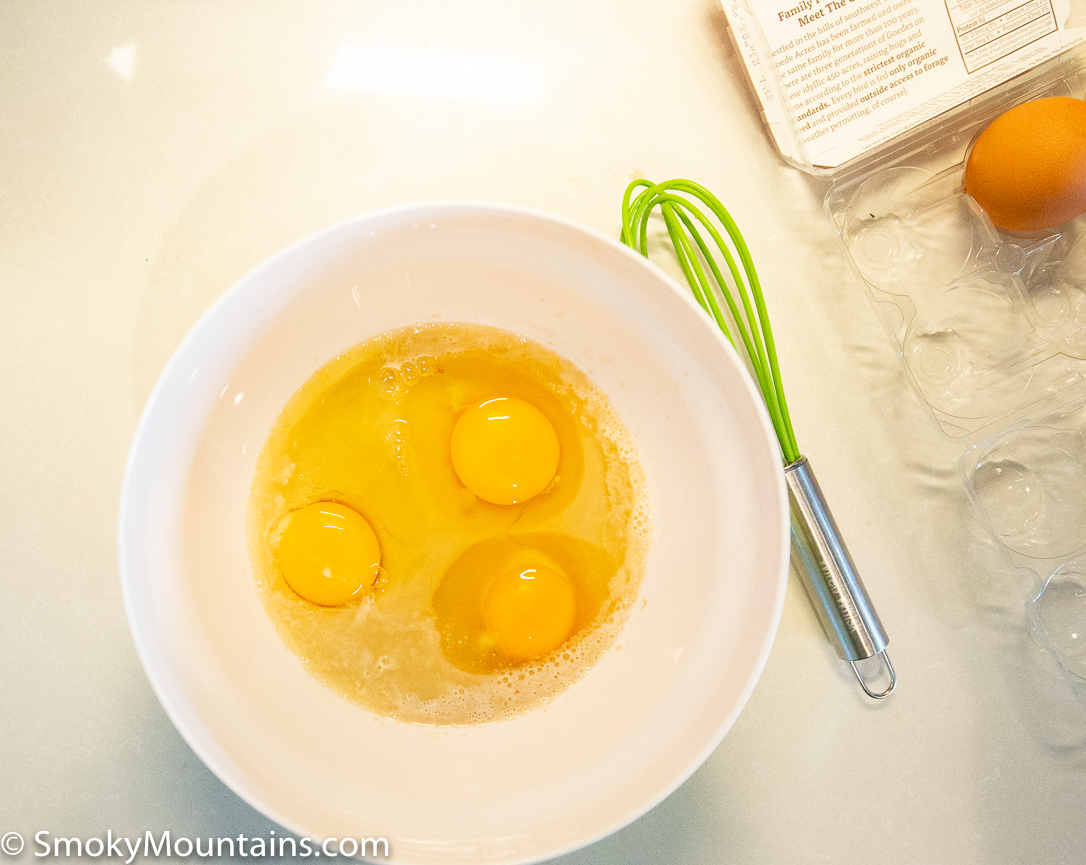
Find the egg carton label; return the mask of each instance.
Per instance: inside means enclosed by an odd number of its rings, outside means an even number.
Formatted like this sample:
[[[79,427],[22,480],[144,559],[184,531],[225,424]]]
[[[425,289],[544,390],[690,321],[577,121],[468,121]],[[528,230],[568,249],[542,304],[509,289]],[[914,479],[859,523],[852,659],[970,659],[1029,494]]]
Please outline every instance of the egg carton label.
[[[764,119],[782,156],[817,169],[835,169],[937,116],[1086,41],[1086,28],[1065,26],[1071,15],[1067,0],[829,0],[719,0],[762,106]]]

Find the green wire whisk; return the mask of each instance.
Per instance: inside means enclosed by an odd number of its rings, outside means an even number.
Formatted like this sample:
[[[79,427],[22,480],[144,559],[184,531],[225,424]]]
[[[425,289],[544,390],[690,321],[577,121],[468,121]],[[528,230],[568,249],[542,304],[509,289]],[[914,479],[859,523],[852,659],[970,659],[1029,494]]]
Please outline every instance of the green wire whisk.
[[[865,692],[876,700],[887,696],[896,688],[897,676],[886,652],[888,640],[808,462],[798,448],[783,389],[770,323],[757,273],[745,241],[730,214],[713,194],[694,181],[678,179],[659,184],[637,179],[628,186],[622,200],[622,242],[649,258],[650,237],[649,228],[655,211],[659,211],[674,254],[694,296],[739,353],[746,358],[761,393],[779,443],[789,495],[793,563],[839,656],[848,661]],[[856,662],[878,657],[884,664],[888,684],[883,690],[873,690]],[[724,261],[726,272],[719,267],[718,256]]]

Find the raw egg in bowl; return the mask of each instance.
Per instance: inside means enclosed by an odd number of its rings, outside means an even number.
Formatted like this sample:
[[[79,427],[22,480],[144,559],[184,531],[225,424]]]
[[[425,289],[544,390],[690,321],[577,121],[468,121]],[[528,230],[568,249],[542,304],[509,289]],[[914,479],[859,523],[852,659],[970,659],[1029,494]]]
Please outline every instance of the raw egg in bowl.
[[[682,783],[716,747],[747,701],[766,660],[779,619],[788,565],[788,520],[778,448],[759,396],[730,346],[683,288],[618,242],[560,218],[512,206],[451,201],[412,205],[363,215],[308,237],[259,266],[220,298],[186,337],[160,377],[142,416],[126,469],[119,519],[119,559],[126,607],[139,656],[160,701],[189,744],[223,781],[261,812],[306,838],[386,837],[392,862],[536,863],[596,841],[642,815]]]

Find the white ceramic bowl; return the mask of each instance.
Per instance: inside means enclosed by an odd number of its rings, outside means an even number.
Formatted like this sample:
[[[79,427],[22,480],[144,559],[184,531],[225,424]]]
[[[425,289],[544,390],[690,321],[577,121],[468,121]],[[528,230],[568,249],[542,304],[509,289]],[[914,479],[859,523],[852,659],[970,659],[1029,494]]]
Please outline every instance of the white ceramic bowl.
[[[760,398],[733,351],[683,287],[613,239],[555,217],[510,206],[454,202],[412,205],[364,215],[309,236],[258,267],[220,298],[183,341],[156,385],[138,427],[124,478],[119,521],[119,565],[129,621],[146,674],[171,719],[203,761],[240,796],[281,825],[309,839],[387,838],[393,862],[538,862],[600,839],[643,814],[683,782],[715,748],[744,706],[766,661],[782,608],[788,559],[786,498],[777,446]],[[477,321],[506,328],[547,345],[579,366],[610,398],[636,441],[647,479],[654,534],[640,601],[616,644],[582,680],[545,707],[508,721],[469,728],[436,728],[382,720],[336,696],[311,677],[276,635],[257,596],[246,550],[245,507],[257,456],[280,408],[310,375],[339,352],[377,333],[419,321]]]

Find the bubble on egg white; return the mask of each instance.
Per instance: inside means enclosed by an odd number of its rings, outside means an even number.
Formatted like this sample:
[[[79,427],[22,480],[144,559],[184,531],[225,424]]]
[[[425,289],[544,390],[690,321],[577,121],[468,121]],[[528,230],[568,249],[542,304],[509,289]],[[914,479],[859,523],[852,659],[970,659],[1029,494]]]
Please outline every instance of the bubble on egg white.
[[[410,468],[408,456],[409,452],[409,429],[407,423],[401,419],[393,420],[393,425],[386,438],[389,444],[389,457],[401,475],[407,477],[410,473]]]
[[[397,366],[391,364],[383,367],[371,378],[371,385],[377,394],[383,398],[393,400],[399,397],[404,390],[417,383],[420,379],[434,374],[437,369],[436,359],[427,355],[422,355],[414,360],[405,360]]]
[[[434,374],[437,368],[437,363],[435,358],[424,355],[418,358],[416,362],[418,370],[421,376],[426,377]]]
[[[384,367],[377,372],[371,379],[371,384],[375,392],[380,396],[387,399],[393,399],[399,394],[401,387],[401,383],[399,374],[396,369],[389,367]]]

